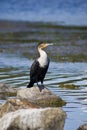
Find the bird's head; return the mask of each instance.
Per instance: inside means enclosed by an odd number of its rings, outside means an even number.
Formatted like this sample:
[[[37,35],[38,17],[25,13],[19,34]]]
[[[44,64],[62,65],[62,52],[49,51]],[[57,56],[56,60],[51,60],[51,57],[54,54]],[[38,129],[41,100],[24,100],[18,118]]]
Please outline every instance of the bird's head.
[[[38,48],[43,49],[50,45],[54,45],[51,43],[40,42],[38,45]]]

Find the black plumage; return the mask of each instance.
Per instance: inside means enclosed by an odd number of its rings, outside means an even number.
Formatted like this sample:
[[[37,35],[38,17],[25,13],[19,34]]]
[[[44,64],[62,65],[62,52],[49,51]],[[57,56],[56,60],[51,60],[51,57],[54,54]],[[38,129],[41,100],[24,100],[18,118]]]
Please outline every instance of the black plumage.
[[[50,60],[49,59],[47,56],[46,52],[42,50],[44,48],[48,46],[49,45],[51,44],[41,43],[39,44],[38,45],[38,50],[40,54],[40,57],[34,61],[30,69],[30,81],[27,87],[28,88],[33,87],[34,83],[37,83],[38,86],[38,82],[42,82],[41,83],[43,86],[43,82],[48,69]]]
[[[36,60],[35,60],[31,67],[30,72],[30,82],[28,86],[26,87],[31,87],[35,84],[33,83],[37,83],[37,85],[40,80],[43,85],[43,81],[44,79],[49,66],[49,64],[43,67],[40,67],[40,65],[38,61]]]

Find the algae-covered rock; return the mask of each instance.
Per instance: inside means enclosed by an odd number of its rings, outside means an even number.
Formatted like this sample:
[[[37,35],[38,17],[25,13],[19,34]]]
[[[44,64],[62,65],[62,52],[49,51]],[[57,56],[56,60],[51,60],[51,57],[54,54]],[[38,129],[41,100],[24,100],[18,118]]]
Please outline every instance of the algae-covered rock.
[[[48,89],[46,87],[42,88],[42,89],[36,86],[35,87],[29,88],[24,88],[17,91],[17,97],[19,98],[28,99],[28,100],[37,104],[41,106],[42,107],[50,107],[48,106],[53,107],[60,107],[66,104],[65,101],[64,101],[58,96],[57,96],[54,94]]]
[[[85,125],[81,125],[77,130],[87,130],[87,124],[83,124]]]
[[[58,107],[66,104],[59,96],[57,96],[54,94],[48,89],[44,87],[40,87],[25,88],[15,89],[3,84],[1,87],[0,91],[3,93],[14,93],[18,95],[15,98],[11,98],[6,101],[7,102],[2,105],[0,105],[0,128],[2,128],[2,130],[63,130],[65,120],[66,116],[65,112],[63,112],[61,108]],[[46,108],[40,108],[42,107],[48,107]],[[55,107],[56,105],[57,107]]]
[[[66,116],[65,112],[63,112],[61,108],[43,108],[37,109],[33,108],[35,109],[26,109],[16,110],[18,111],[8,113],[1,118],[0,121],[0,126],[1,130],[63,130],[64,125]]]
[[[14,88],[8,85],[1,83],[0,84],[0,99],[7,99],[7,97],[16,96],[17,92],[17,88]]]
[[[79,86],[72,84],[64,84],[62,82],[59,86],[59,87],[69,89],[78,89],[79,87]]]
[[[14,99],[10,98],[12,99],[8,99],[5,103],[0,106],[0,117],[1,117],[7,113],[10,112],[15,111],[19,109],[25,109],[36,108],[40,108],[40,107],[33,103],[32,103],[29,101],[25,99],[19,99],[15,98],[17,99],[13,98]]]

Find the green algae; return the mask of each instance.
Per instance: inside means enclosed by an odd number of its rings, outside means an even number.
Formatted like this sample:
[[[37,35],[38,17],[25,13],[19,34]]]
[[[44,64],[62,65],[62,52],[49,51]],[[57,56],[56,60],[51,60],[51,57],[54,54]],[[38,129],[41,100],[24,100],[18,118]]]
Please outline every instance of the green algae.
[[[13,21],[0,21],[0,53],[2,53],[6,51],[10,52],[12,45],[15,45],[16,47],[16,48],[13,46],[12,53],[18,50],[19,51],[23,54],[25,54],[26,52],[27,57],[33,55],[31,54],[34,52],[36,56],[36,50],[34,50],[35,48],[34,49],[35,44],[39,44],[37,43],[43,41],[46,42],[51,42],[55,44],[53,46],[48,48],[48,51],[47,51],[52,60],[58,62],[87,62],[87,49],[86,51],[87,45],[87,27],[66,26],[62,25],[56,25],[56,23],[52,24],[52,23],[31,22],[25,22],[17,21],[19,22]],[[23,49],[22,50],[21,44],[24,45]],[[25,44],[29,45],[27,46],[25,46]],[[31,51],[32,49],[33,51],[32,53]],[[9,48],[6,47],[9,46]],[[2,47],[3,44],[3,49]],[[29,46],[29,50],[28,49]]]
[[[53,98],[45,100],[46,99],[40,100],[39,100],[35,103],[41,107],[61,107],[67,104],[66,103],[66,102],[60,98],[59,97],[57,98]]]
[[[59,87],[68,89],[72,89],[72,90],[80,88],[79,87],[79,86],[72,84],[65,84],[61,83],[59,86]]]
[[[17,93],[15,92],[0,92],[0,95],[3,95],[3,97],[11,97],[16,96]]]

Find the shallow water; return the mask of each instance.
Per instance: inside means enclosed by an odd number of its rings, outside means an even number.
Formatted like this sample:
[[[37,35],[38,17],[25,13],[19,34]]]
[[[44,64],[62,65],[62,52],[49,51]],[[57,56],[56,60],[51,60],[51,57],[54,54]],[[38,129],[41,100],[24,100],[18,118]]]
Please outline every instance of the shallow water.
[[[67,102],[66,106],[63,107],[63,110],[66,111],[67,115],[67,117],[64,130],[76,130],[76,129],[79,125],[84,123],[87,122],[87,63],[79,63],[81,62],[75,63],[71,63],[67,62],[61,63],[55,62],[51,62],[50,65],[48,72],[46,76],[44,84],[52,91],[57,95],[58,95]],[[29,60],[29,59],[17,54],[13,54],[9,53],[10,54],[1,54],[0,57],[0,82],[8,84],[15,87],[26,87],[29,81],[29,69],[32,63],[32,60]],[[73,90],[59,87],[60,83],[67,83],[76,85],[80,86],[76,89],[73,89]],[[1,104],[2,102],[2,101],[0,102]],[[72,125],[73,124],[75,125]]]
[[[84,123],[87,123],[87,29],[75,28],[63,28],[52,25],[51,26],[47,25],[38,25],[34,24],[33,26],[30,26],[30,24],[26,24],[28,28],[26,28],[25,24],[21,23],[20,28],[18,25],[20,23],[10,24],[8,22],[8,26],[0,26],[1,30],[0,37],[0,82],[8,84],[14,87],[26,87],[29,81],[29,70],[34,58],[35,59],[38,56],[37,51],[37,42],[41,41],[41,39],[49,41],[54,43],[54,46],[49,46],[46,50],[51,60],[49,69],[47,74],[45,78],[44,84],[53,92],[67,102],[66,106],[63,106],[63,110],[67,113],[67,118],[65,123],[64,130],[76,130],[79,126],[80,125]],[[73,84],[77,86],[77,87],[73,89],[60,87],[60,84]],[[0,104],[1,104],[5,101],[1,99]],[[30,42],[33,40],[35,42]],[[7,25],[6,22],[5,25]]]

